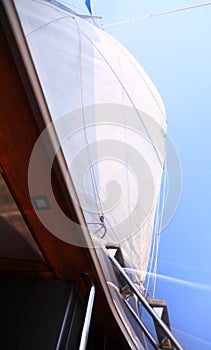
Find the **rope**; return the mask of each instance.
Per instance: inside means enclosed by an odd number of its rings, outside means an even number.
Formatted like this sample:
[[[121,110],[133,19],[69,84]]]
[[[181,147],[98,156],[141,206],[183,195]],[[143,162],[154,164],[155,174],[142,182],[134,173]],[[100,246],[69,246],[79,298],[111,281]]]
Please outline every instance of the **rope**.
[[[158,229],[155,233],[156,237],[157,237],[156,246],[156,251],[154,268],[153,273],[153,290],[152,295],[154,299],[155,294],[156,284],[157,275],[158,259],[158,254],[160,242],[160,238],[162,226],[162,222],[165,204],[167,183],[167,168],[165,165],[164,171],[164,175],[163,192],[162,198],[161,211],[160,216],[158,222]]]
[[[167,176],[166,167],[164,167],[163,182],[163,187],[162,202],[158,201],[156,213],[154,232],[151,252],[150,265],[148,270],[146,288],[146,294],[150,294],[154,298],[155,294],[156,284],[156,278],[158,262],[158,256],[160,240],[160,236],[162,225],[162,221],[164,209],[166,194],[166,182]],[[150,280],[152,281],[151,284],[150,293],[149,290],[150,284]]]
[[[155,247],[156,241],[156,236],[154,232],[153,238],[152,249],[150,261],[149,272],[148,270],[147,277],[146,290],[145,297],[148,293],[150,281],[150,279],[152,271],[154,256]],[[157,217],[157,213],[156,211],[156,215]]]
[[[117,22],[112,23],[105,26],[104,28],[107,28],[115,26],[122,24],[132,23],[135,22],[149,18],[160,16],[173,13],[184,11],[197,8],[211,5],[211,2],[205,2],[207,3],[203,3],[191,6],[175,9],[162,12],[153,14],[145,15],[147,16],[138,17],[130,19]]]
[[[100,225],[101,227],[94,232],[93,235],[95,235],[103,229],[104,229],[104,231],[100,238],[101,239],[103,239],[105,236],[107,232],[107,229],[104,223],[104,221],[102,222],[87,222],[87,225]]]

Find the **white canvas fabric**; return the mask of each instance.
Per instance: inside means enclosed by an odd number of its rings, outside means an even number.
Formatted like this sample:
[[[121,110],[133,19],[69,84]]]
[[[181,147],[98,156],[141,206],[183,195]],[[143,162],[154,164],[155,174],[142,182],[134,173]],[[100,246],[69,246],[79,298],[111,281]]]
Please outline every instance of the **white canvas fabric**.
[[[55,125],[64,155],[79,198],[84,215],[93,236],[101,238],[107,243],[120,245],[128,265],[143,271],[141,279],[144,281],[149,259],[156,206],[159,196],[165,153],[166,116],[162,100],[155,87],[143,69],[129,52],[107,33],[83,19],[73,15],[43,0],[15,0],[15,4],[52,119]],[[103,215],[107,230],[106,235],[103,228],[96,233],[102,223],[99,218]]]

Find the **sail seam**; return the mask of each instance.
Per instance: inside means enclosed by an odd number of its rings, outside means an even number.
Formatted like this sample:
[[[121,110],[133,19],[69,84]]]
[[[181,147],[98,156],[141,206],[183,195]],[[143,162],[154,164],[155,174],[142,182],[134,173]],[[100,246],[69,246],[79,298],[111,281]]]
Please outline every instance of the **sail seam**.
[[[90,152],[89,147],[89,143],[88,136],[86,128],[86,124],[84,111],[83,92],[83,85],[82,66],[82,61],[81,56],[82,48],[81,33],[80,28],[75,18],[74,19],[77,27],[79,38],[79,42],[80,62],[80,73],[81,87],[80,91],[81,97],[82,114],[83,124],[84,136],[86,147],[86,151],[88,160],[90,167],[90,173],[95,199],[96,206],[98,213],[99,217],[103,216],[103,211],[100,197],[96,182],[96,180],[93,166]]]
[[[161,113],[163,117],[164,122],[166,122],[166,117],[164,112],[163,112],[159,102],[158,101],[149,85],[143,75],[137,68],[136,66],[127,53],[127,52],[122,49],[121,45],[113,39],[111,35],[110,39],[114,42],[114,44],[118,45],[118,46],[121,51],[127,58],[133,66],[137,72],[141,77],[149,90],[155,102]]]
[[[161,165],[161,167],[163,167],[163,163],[161,159],[158,151],[152,140],[151,136],[140,114],[132,98],[125,87],[124,86],[121,81],[117,74],[113,68],[103,54],[96,46],[93,42],[92,44],[97,51],[103,58],[111,70],[114,74],[116,78],[122,87],[130,101],[136,112],[139,118],[139,119],[143,126],[149,138],[154,149],[158,159]],[[86,38],[90,43],[90,40],[84,32],[82,33]],[[73,19],[77,22],[75,18]]]
[[[26,39],[27,38],[32,34],[40,30],[45,27],[46,27],[51,24],[66,18],[68,18],[71,16],[67,15],[65,16],[59,17],[53,20],[48,22],[49,23],[46,23],[43,25],[35,29],[26,35]],[[72,18],[73,20],[73,17]]]

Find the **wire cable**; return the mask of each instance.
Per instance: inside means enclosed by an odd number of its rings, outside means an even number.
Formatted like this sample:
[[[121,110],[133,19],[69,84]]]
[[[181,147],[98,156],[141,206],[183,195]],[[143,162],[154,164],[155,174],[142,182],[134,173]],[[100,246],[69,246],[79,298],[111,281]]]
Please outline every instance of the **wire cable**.
[[[107,28],[123,24],[132,23],[142,20],[150,18],[164,15],[179,12],[189,10],[197,8],[211,5],[211,2],[207,2],[205,3],[201,3],[199,4],[186,7],[180,8],[175,9],[162,12],[153,14],[145,15],[147,16],[138,17],[121,21],[112,23],[105,26],[103,27],[106,28]]]
[[[155,293],[157,276],[158,258],[159,247],[160,243],[160,238],[161,234],[163,217],[165,205],[166,196],[167,182],[167,166],[165,166],[164,169],[163,190],[161,206],[161,210],[159,219],[158,224],[158,229],[155,233],[157,237],[156,248],[155,261],[153,273],[154,281],[153,286],[153,290],[152,294],[153,298],[155,297]]]

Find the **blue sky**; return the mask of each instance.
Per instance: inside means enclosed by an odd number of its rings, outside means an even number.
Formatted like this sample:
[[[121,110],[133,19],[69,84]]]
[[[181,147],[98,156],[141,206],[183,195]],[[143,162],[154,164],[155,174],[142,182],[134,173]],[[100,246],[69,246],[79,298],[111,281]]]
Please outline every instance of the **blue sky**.
[[[152,79],[162,96],[166,109],[168,121],[168,133],[176,148],[181,162],[183,183],[181,197],[176,213],[170,223],[162,232],[159,256],[158,275],[156,296],[167,300],[173,329],[178,338],[186,350],[206,350],[211,349],[211,203],[211,73],[210,65],[211,59],[211,6],[142,20],[138,22],[119,25],[107,28],[108,32],[118,39],[138,60]],[[102,26],[127,19],[198,4],[200,1],[189,0],[171,1],[166,0],[150,1],[131,0],[131,1],[110,0],[104,1],[94,0],[95,14],[103,16]]]

